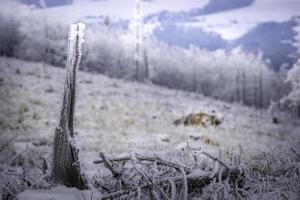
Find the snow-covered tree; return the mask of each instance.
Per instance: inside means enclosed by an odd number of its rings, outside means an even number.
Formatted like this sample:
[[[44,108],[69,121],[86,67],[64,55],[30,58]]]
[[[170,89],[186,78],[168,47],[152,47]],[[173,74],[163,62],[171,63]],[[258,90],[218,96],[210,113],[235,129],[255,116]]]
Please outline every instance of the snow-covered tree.
[[[298,58],[300,59],[300,17],[296,19],[295,19],[297,23],[297,24],[294,28],[295,33],[294,40],[294,45],[297,49]]]
[[[297,111],[299,118],[300,116],[300,58],[297,63],[294,66],[288,73],[287,80],[288,81],[290,82],[292,86],[292,90],[288,96],[287,98],[291,101],[291,105],[297,107],[298,110]]]
[[[290,83],[292,88],[291,92],[286,96],[283,98],[281,102],[285,104],[287,103],[290,106],[294,107],[296,110],[297,116],[300,117],[300,19],[297,19],[298,26],[294,27],[294,30],[296,34],[294,40],[295,38],[295,42],[294,45],[297,49],[297,54],[298,60],[294,65],[287,75],[287,79],[286,81]]]
[[[131,31],[133,37],[134,43],[134,59],[136,70],[136,79],[141,81],[147,78],[149,69],[148,68],[148,57],[146,49],[144,43],[145,36],[144,33],[143,14],[142,16],[141,1],[139,0],[135,0],[135,7],[132,21],[129,26],[129,30]]]

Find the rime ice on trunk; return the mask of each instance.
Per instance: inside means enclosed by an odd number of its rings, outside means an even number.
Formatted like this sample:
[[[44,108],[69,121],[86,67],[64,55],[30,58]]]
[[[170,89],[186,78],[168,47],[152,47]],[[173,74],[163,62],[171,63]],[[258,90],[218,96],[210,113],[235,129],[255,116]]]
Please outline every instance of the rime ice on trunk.
[[[141,68],[140,64],[141,58],[140,52],[141,44],[141,20],[140,5],[140,1],[138,0],[136,0],[136,6],[134,19],[135,21],[135,49],[134,56],[136,68],[136,78],[139,82],[141,78],[140,76],[141,76],[140,72]]]
[[[87,185],[80,171],[80,167],[78,157],[78,150],[75,145],[74,136],[73,122],[74,114],[75,96],[76,88],[76,75],[79,65],[81,57],[81,46],[83,42],[83,36],[84,24],[79,23],[71,25],[69,36],[68,51],[68,55],[66,67],[66,79],[63,97],[63,102],[60,117],[59,125],[55,131],[53,151],[53,178],[55,182],[80,189],[85,189]]]
[[[143,21],[141,8],[141,4],[140,0],[136,0],[135,3],[135,9],[132,24],[131,22],[130,26],[133,31],[133,34],[135,43],[134,54],[134,58],[136,74],[136,80],[139,81],[143,81],[149,77],[149,68],[148,57],[144,42],[145,37],[143,31]]]

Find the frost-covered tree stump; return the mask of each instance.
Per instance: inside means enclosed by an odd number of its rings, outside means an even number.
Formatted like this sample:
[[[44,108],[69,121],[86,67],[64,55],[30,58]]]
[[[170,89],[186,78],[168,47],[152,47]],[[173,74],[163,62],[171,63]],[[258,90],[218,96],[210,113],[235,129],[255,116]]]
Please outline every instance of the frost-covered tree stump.
[[[81,46],[83,42],[83,32],[85,28],[84,24],[79,23],[77,24],[73,24],[70,29],[68,44],[68,55],[66,67],[66,79],[63,97],[63,102],[60,117],[59,125],[55,131],[53,151],[53,172],[52,170],[53,180],[57,183],[59,183],[67,186],[76,187],[79,189],[85,189],[87,186],[86,182],[83,176],[80,171],[80,166],[78,158],[78,150],[75,145],[74,136],[74,128],[73,124],[74,116],[75,94],[76,90],[76,74],[79,67],[81,56]]]

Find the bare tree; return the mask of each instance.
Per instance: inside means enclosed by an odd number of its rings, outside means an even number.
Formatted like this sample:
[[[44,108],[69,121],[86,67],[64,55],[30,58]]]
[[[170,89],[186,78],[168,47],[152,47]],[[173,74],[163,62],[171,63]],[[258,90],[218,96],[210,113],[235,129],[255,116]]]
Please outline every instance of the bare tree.
[[[141,55],[140,50],[141,52],[141,38],[142,40],[141,33],[141,18],[140,5],[140,1],[138,0],[136,0],[136,5],[134,17],[135,33],[134,38],[135,36],[135,48],[134,55],[136,70],[136,78],[139,82],[141,78],[140,75],[141,77],[141,65],[140,61]]]
[[[143,53],[144,51],[144,60],[145,74],[145,78],[148,79],[149,79],[150,72],[149,65],[148,53],[145,47]]]
[[[136,0],[135,4],[135,8],[134,17],[132,24],[131,23],[134,33],[135,46],[134,53],[134,57],[136,72],[136,80],[141,81],[148,79],[149,73],[149,64],[147,51],[144,44],[145,36],[143,32],[143,21],[141,8],[141,4],[140,0]]]
[[[260,66],[259,71],[259,80],[258,85],[259,89],[258,87],[259,91],[259,108],[262,109],[264,105],[263,86],[263,77],[262,66]]]
[[[247,96],[246,91],[246,74],[245,69],[243,69],[242,76],[242,100],[243,104],[247,104],[246,99]]]
[[[78,156],[78,150],[75,145],[74,136],[74,128],[73,124],[74,116],[74,112],[76,85],[76,75],[79,65],[81,57],[81,45],[83,41],[83,35],[84,25],[80,23],[71,26],[69,38],[69,47],[68,56],[66,68],[66,81],[64,90],[62,110],[61,111],[59,125],[55,131],[53,153],[53,169],[52,174],[55,182],[63,184],[67,186],[76,187],[80,189],[88,188],[83,176],[80,171],[80,166]]]
[[[237,70],[236,79],[236,102],[240,102],[240,72],[241,71]]]

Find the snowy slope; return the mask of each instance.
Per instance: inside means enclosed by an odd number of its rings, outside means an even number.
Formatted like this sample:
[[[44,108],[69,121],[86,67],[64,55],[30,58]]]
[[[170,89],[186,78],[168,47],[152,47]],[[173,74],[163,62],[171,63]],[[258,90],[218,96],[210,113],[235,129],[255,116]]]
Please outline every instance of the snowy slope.
[[[272,116],[264,112],[260,112],[251,108],[226,103],[210,99],[197,94],[171,90],[150,85],[146,85],[119,80],[110,79],[101,75],[96,75],[80,72],[77,97],[76,114],[76,122],[77,140],[81,149],[80,154],[85,171],[90,175],[96,173],[92,161],[97,159],[99,150],[115,155],[120,155],[132,151],[145,152],[149,154],[160,153],[174,153],[185,147],[187,142],[196,147],[200,146],[207,151],[214,154],[221,149],[225,152],[238,151],[243,159],[257,155],[262,151],[277,155],[277,153],[290,152],[290,147],[300,148],[298,133],[293,120],[286,120],[282,115],[277,115],[282,122],[276,125],[272,123]],[[17,135],[11,146],[1,153],[0,163],[6,162],[7,156],[12,156],[10,149],[20,153],[27,149],[38,149],[45,157],[50,157],[54,130],[58,123],[59,110],[61,105],[64,77],[64,70],[37,63],[31,63],[0,57],[0,77],[1,81],[0,94],[0,138],[2,143]],[[189,113],[198,111],[210,113],[214,111],[225,118],[221,126],[204,128],[175,126],[173,121]]]

